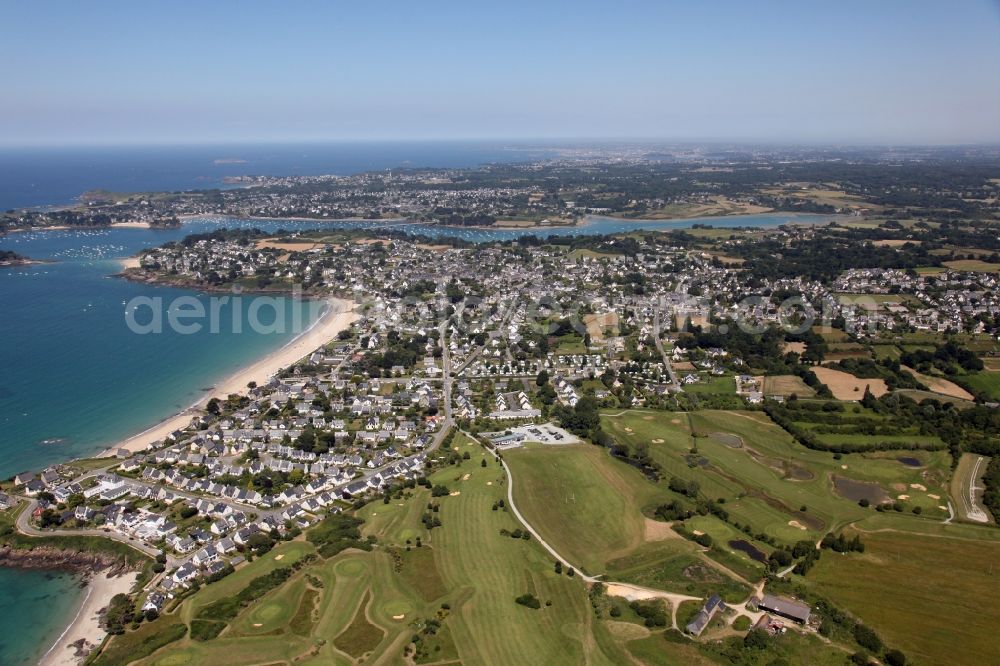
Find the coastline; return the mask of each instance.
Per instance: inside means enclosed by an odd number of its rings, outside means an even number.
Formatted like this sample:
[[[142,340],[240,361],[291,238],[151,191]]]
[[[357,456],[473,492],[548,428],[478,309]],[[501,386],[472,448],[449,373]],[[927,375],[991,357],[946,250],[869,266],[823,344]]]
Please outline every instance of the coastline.
[[[39,231],[50,231],[83,230],[87,231],[116,228],[127,228],[148,229],[152,228],[150,224],[146,222],[117,222],[106,225],[56,225],[46,226],[20,227],[7,230],[7,233],[23,233]]]
[[[240,215],[216,213],[202,213],[200,214],[190,214],[178,215],[177,218],[182,221],[197,220],[210,220],[214,218],[222,218],[242,220],[253,220],[277,222],[286,221],[315,222],[328,222],[332,223],[339,222],[410,222],[409,218],[402,217],[371,219],[360,217],[339,218],[294,216],[286,217],[273,217],[254,215]]]
[[[328,309],[311,325],[285,345],[241,369],[215,386],[200,399],[187,408],[165,419],[145,430],[120,441],[98,454],[98,457],[113,456],[118,449],[124,449],[133,453],[147,449],[153,444],[161,442],[173,431],[186,428],[194,415],[198,412],[214,397],[222,399],[231,394],[244,394],[247,390],[247,384],[252,381],[261,384],[265,383],[278,371],[293,364],[329,342],[342,330],[346,328],[358,318],[352,301],[336,298],[327,298]]]
[[[39,661],[39,666],[75,666],[81,663],[89,651],[102,643],[108,633],[100,625],[101,611],[107,607],[114,596],[118,594],[126,594],[131,591],[139,574],[135,571],[112,577],[102,571],[91,576],[87,583],[87,593],[80,607],[70,623]]]

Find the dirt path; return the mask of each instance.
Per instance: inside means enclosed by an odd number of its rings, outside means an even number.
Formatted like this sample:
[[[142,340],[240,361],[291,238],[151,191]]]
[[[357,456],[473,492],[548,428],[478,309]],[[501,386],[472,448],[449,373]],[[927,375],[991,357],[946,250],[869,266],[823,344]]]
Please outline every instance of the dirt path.
[[[677,609],[683,601],[701,601],[701,597],[695,597],[683,594],[675,593],[652,589],[626,583],[606,583],[606,593],[611,596],[618,596],[623,597],[630,601],[652,599],[664,599],[671,605],[672,617],[672,628],[677,629]]]
[[[607,585],[610,593],[612,587],[634,595],[649,595],[647,596],[636,596],[632,598],[656,598],[673,599],[678,603],[685,600],[701,600],[701,598],[644,587],[626,583],[605,582],[596,577],[584,573],[567,559],[559,554],[554,547],[550,545],[522,515],[514,502],[513,493],[513,477],[508,465],[492,449],[486,448],[489,453],[500,460],[507,477],[507,505],[517,519],[547,552],[557,560],[573,567],[581,579],[590,584],[601,582]],[[464,431],[460,431],[474,441],[478,441],[475,437]]]

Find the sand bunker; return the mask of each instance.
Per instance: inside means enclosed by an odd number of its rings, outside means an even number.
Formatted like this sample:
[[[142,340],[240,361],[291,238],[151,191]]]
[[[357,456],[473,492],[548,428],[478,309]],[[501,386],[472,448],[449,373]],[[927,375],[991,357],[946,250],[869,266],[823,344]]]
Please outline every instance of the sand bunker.
[[[901,494],[899,495],[898,495],[897,499],[902,500],[907,500],[911,497],[907,494]]]
[[[790,520],[792,521],[788,521],[788,525],[790,526],[804,531],[807,530],[806,526],[802,525],[802,524],[795,520]]]
[[[926,491],[927,489],[924,485],[917,483],[911,483],[909,488],[921,491]]]
[[[655,444],[660,444],[664,443],[665,440],[660,438],[655,438],[657,439],[652,439],[651,442]]]
[[[625,432],[630,433],[634,431],[630,428],[630,427],[626,427],[624,428]]]
[[[279,561],[283,559],[284,555],[285,554],[279,554],[274,557],[275,561]]]
[[[260,627],[263,626],[262,623],[253,623],[253,625],[252,626],[256,628],[256,627]]]
[[[468,473],[467,473],[460,479],[463,481],[467,480],[470,478],[470,474]]]
[[[398,615],[393,615],[392,618],[394,620],[401,620],[405,618],[405,614],[400,614]]]
[[[644,525],[645,541],[650,542],[661,541],[673,538],[680,537],[677,533],[672,530],[669,523],[664,522],[648,518],[645,518]]]
[[[492,482],[487,482],[486,484],[487,486],[491,486],[492,484]]]
[[[460,495],[460,491],[455,491],[448,494],[451,496],[456,496]]]
[[[681,423],[682,422],[678,419],[671,419],[671,424],[673,424],[677,425]]]
[[[935,500],[940,500],[940,496],[936,494],[928,494],[928,497]]]

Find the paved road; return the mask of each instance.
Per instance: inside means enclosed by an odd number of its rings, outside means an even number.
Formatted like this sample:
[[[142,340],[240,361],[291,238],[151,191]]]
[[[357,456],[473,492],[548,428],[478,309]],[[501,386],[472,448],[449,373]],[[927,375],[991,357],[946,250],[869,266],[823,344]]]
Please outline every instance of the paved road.
[[[28,499],[28,505],[19,513],[16,523],[18,531],[29,536],[65,536],[69,535],[102,537],[121,542],[145,554],[155,557],[162,551],[137,539],[131,538],[114,531],[105,531],[101,529],[46,530],[37,529],[30,524],[29,519],[39,503],[34,499]]]
[[[660,309],[658,304],[655,310],[653,328],[653,334],[654,340],[670,379],[671,386],[671,390],[678,391],[682,390],[681,386],[676,373],[664,349],[660,336]]]
[[[602,581],[600,578],[583,573],[579,568],[574,566],[541,536],[537,531],[524,517],[516,506],[513,496],[513,479],[512,474],[506,462],[492,449],[486,447],[487,451],[500,461],[507,478],[507,505],[517,519],[529,532],[545,550],[557,560],[568,566],[572,566],[579,577],[588,583],[603,583],[608,586],[609,591],[613,589],[618,590],[617,595],[631,599],[662,598],[670,601],[674,609],[683,601],[689,600],[698,601],[702,598],[624,583]],[[475,437],[466,432],[461,432],[477,442]]]
[[[989,514],[982,508],[976,495],[976,491],[982,488],[976,485],[979,477],[980,469],[985,459],[983,456],[977,456],[972,470],[970,474],[968,493],[963,495],[963,501],[965,513],[968,520],[980,523],[989,523]]]

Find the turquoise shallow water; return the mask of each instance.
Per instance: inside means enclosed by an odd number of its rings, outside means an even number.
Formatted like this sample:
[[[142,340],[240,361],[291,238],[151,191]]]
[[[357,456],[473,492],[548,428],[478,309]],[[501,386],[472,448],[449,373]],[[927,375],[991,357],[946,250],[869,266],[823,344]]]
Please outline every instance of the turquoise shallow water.
[[[65,572],[8,569],[0,567],[0,664],[7,666],[35,663],[49,649],[72,619],[83,600],[87,590],[80,587],[79,577]]]
[[[138,284],[110,276],[122,269],[114,257],[126,257],[141,249],[217,225],[210,223],[193,223],[183,230],[161,231],[118,229],[103,231],[54,231],[12,234],[0,240],[0,247],[55,263],[0,270],[0,478],[70,458],[89,455],[198,401],[206,388],[294,337],[296,317],[305,327],[318,316],[321,305],[284,298],[275,300],[285,311],[277,318],[275,308],[261,308],[260,320],[275,324],[276,333],[256,333],[245,325],[242,332],[233,332],[233,313],[243,323],[254,299],[245,297],[221,307],[218,333],[211,333],[207,324],[199,334],[183,335],[165,327],[162,334],[137,335],[126,325],[125,303],[138,296],[161,299],[164,310],[175,298],[195,296],[209,312],[209,296],[184,290]],[[149,310],[141,309],[139,319],[146,322]]]

